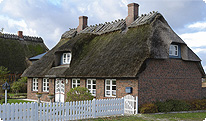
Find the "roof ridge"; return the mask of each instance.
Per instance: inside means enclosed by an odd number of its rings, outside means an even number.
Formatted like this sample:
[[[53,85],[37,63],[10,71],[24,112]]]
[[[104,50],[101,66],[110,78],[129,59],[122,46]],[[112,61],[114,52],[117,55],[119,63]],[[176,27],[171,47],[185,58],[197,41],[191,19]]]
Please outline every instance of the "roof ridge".
[[[23,35],[23,38],[20,38],[18,35],[14,34],[5,33],[1,33],[0,38],[10,39],[21,40],[30,41],[39,42],[43,42],[43,39],[40,37],[31,36],[27,36]]]
[[[141,16],[138,16],[138,17],[135,21],[131,23],[132,24],[128,26],[129,28],[134,27],[148,23],[152,18],[158,14],[159,14],[158,11],[153,11],[151,12],[147,13],[149,14],[141,14]]]
[[[126,28],[126,19],[117,19],[110,22],[106,22],[97,24],[90,25],[85,28],[79,32],[78,33],[76,28],[75,28],[65,32],[62,36],[62,38],[70,38],[75,36],[76,34],[89,33],[100,35],[103,34],[110,32],[116,31],[118,30],[122,30]],[[142,14],[139,16],[138,17],[135,21],[131,23],[132,24],[127,27],[131,28],[129,27],[135,27],[140,25],[145,24],[151,20],[152,17],[159,13],[157,12],[159,11],[153,11],[146,14]]]

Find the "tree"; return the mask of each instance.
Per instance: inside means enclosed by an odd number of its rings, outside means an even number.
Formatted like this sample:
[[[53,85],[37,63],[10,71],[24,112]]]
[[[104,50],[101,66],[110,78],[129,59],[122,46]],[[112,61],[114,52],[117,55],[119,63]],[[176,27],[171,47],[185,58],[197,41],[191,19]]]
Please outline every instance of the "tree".
[[[7,80],[7,76],[10,71],[8,71],[8,69],[3,66],[0,66],[0,85],[4,84]],[[0,92],[1,93],[3,93],[3,89],[1,87]]]
[[[4,66],[0,66],[0,80],[2,81],[6,81],[7,80],[6,76],[7,78],[7,75],[10,71],[5,67]]]
[[[3,33],[4,28],[1,28],[1,32]]]
[[[92,96],[88,89],[84,87],[78,87],[80,86],[76,87],[71,89],[70,90],[67,94],[66,102],[67,100],[67,102],[74,101],[80,101],[87,100],[91,100],[95,97],[93,96]]]
[[[11,85],[12,92],[19,93],[19,92],[26,93],[27,91],[27,77],[23,77],[17,81],[13,82],[12,87]]]

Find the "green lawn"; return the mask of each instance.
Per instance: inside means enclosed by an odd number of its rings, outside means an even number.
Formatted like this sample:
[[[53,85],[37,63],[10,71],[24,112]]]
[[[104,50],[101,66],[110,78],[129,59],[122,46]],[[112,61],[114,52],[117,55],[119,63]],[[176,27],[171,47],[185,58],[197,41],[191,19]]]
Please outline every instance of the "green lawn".
[[[26,95],[28,93],[8,93],[9,96],[13,96],[20,95]]]
[[[206,112],[202,113],[184,113],[168,114],[141,114],[130,116],[125,116],[109,117],[93,119],[88,119],[91,121],[107,121],[105,120],[118,121],[120,120],[125,121],[181,121],[179,120],[184,121],[203,121],[206,117]]]
[[[22,103],[27,102],[25,103],[30,102],[32,101],[27,101],[14,99],[9,99],[8,98],[7,103],[11,103],[9,104],[14,103],[20,103],[21,102]],[[1,101],[0,104],[3,104]]]

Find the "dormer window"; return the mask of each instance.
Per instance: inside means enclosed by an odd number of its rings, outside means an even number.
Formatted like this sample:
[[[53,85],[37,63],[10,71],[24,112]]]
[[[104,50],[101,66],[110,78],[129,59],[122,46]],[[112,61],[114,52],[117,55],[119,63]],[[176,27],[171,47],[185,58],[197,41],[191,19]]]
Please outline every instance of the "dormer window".
[[[71,53],[63,53],[62,58],[62,64],[70,64],[71,60]]]
[[[171,56],[178,56],[178,45],[170,45],[169,54]]]

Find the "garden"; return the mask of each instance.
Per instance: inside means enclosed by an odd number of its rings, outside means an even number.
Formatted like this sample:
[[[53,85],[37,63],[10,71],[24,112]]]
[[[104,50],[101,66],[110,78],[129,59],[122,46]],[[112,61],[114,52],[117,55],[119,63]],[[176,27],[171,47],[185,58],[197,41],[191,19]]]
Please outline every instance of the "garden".
[[[27,98],[27,78],[23,77],[24,78],[21,78],[13,82],[9,83],[10,87],[10,89],[8,91],[7,95],[8,101],[6,102],[10,103],[14,103],[27,102],[29,101],[24,101],[19,99],[23,99]],[[8,75],[10,71],[6,68],[2,66],[0,66],[0,86],[1,84],[0,91],[0,104],[3,104],[5,101],[5,92],[2,88],[2,86],[6,81],[7,83],[8,79],[7,75]]]

